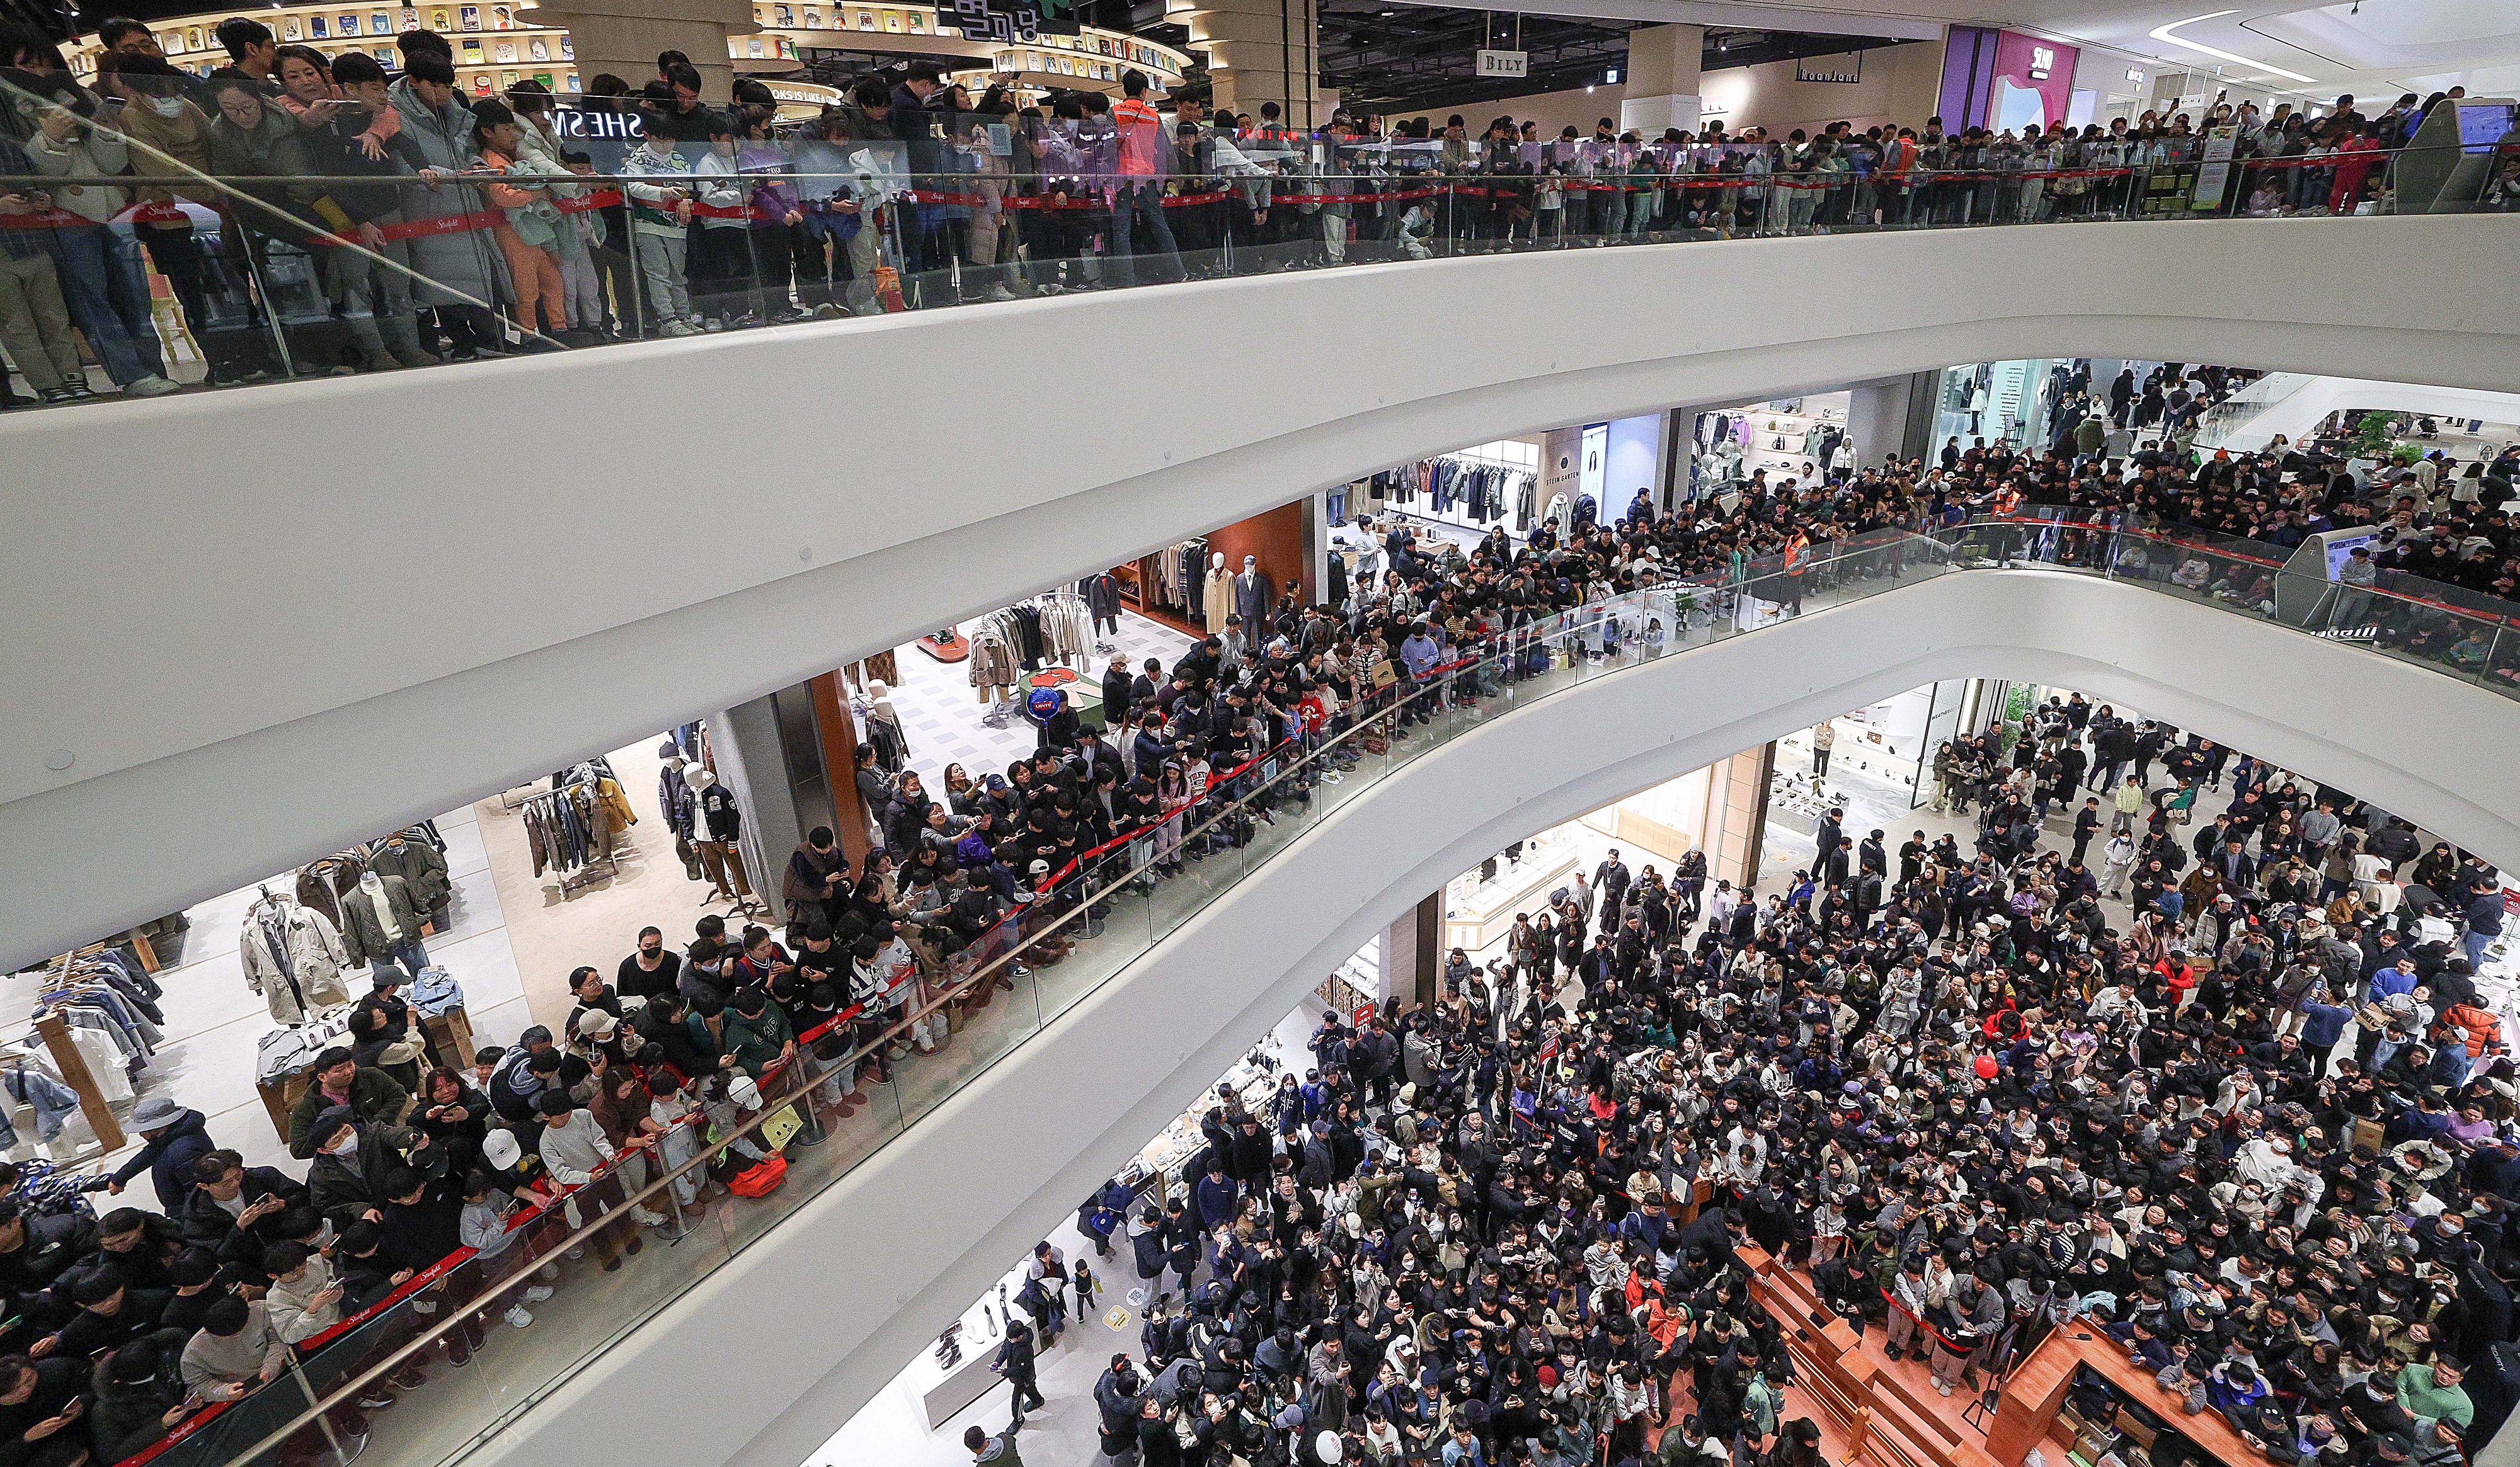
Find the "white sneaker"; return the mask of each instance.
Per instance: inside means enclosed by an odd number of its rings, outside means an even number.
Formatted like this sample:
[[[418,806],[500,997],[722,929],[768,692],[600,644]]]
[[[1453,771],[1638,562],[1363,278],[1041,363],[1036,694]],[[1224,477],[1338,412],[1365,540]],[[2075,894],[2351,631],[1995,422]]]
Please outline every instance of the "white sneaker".
[[[639,1222],[650,1227],[663,1227],[669,1220],[662,1214],[645,1208],[636,1210],[636,1216]]]
[[[557,1282],[561,1277],[561,1270],[556,1263],[546,1263],[537,1272],[537,1276],[548,1282]],[[549,1291],[545,1290],[547,1297]]]
[[[521,1306],[512,1306],[502,1316],[505,1321],[516,1328],[522,1329],[529,1327],[533,1321],[533,1316]]]
[[[158,375],[148,375],[121,388],[123,395],[131,397],[154,397],[182,391],[180,384]]]
[[[538,1304],[554,1297],[554,1289],[541,1285],[528,1286],[521,1297],[521,1304]]]
[[[565,1254],[566,1258],[572,1261],[581,1260],[586,1256],[586,1248],[581,1245],[567,1249]]]
[[[1003,283],[991,288],[987,294],[987,298],[994,301],[1008,301],[1016,298],[1014,291]]]
[[[679,338],[696,334],[696,331],[682,320],[667,321],[660,329],[659,334],[666,337]]]

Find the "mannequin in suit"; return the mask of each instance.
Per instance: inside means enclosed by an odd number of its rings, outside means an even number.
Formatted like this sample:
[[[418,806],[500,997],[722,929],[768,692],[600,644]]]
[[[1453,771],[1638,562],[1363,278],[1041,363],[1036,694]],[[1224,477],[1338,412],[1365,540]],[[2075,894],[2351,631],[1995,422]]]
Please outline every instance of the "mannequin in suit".
[[[1203,609],[1206,626],[1211,634],[1220,634],[1224,631],[1227,617],[1236,610],[1233,596],[1233,578],[1227,569],[1223,553],[1213,553],[1203,589]]]
[[[1268,580],[1258,569],[1255,556],[1243,556],[1241,573],[1232,578],[1233,609],[1242,617],[1245,634],[1256,647],[1265,637],[1274,599],[1273,589]]]

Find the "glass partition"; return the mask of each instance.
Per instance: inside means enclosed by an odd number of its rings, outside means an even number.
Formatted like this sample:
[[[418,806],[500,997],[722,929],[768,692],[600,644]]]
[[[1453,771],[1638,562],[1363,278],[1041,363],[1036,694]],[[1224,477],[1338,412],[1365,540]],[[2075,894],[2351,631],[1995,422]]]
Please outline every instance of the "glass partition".
[[[1881,230],[2390,211],[2399,154],[2330,155],[2276,137],[2211,160],[2197,137],[1934,140],[1912,152],[1870,139],[1778,142],[1372,138],[1067,105],[1035,111],[833,108],[805,128],[775,126],[768,114],[518,91],[469,99],[345,56],[339,78],[303,74],[289,92],[111,56],[92,90],[64,73],[0,76],[9,103],[34,121],[23,143],[0,146],[0,228],[49,246],[70,320],[93,347],[93,375],[65,330],[18,369],[45,403],[425,366],[507,354],[1192,280],[1486,253]],[[2429,209],[2520,207],[2520,150],[2509,151],[2459,200]]]

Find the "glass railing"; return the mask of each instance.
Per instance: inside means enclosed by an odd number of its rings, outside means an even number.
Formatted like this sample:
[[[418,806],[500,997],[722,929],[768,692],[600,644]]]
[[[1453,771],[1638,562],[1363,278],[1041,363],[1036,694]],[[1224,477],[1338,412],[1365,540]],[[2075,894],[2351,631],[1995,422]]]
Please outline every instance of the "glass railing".
[[[2365,587],[2286,569],[2282,548],[2182,528],[2130,529],[2055,511],[2036,512],[1981,521],[1937,535],[1960,563],[1975,566],[2041,564],[2094,573],[2354,645],[2520,698],[2520,606],[2458,588],[2391,573]]]
[[[18,369],[44,403],[374,371],[787,323],[1290,270],[1530,250],[1882,230],[2393,211],[2400,174],[2439,180],[2441,159],[2395,154],[2211,160],[2200,138],[1958,150],[1891,175],[1844,153],[1760,145],[1386,143],[1264,129],[1115,129],[1111,123],[948,112],[910,123],[836,112],[803,135],[709,140],[703,113],[645,119],[616,99],[575,99],[506,130],[495,98],[429,112],[397,84],[390,134],[362,101],[281,105],[242,87],[113,73],[111,97],[39,98],[1,78],[37,120],[18,165],[0,164],[0,229],[52,236],[69,319],[89,342],[90,371],[67,330]],[[2513,156],[2449,204],[2427,199],[2425,211],[2520,207]],[[689,139],[667,147],[641,140],[650,122]]]
[[[373,1435],[400,1461],[455,1460],[876,1152],[1337,810],[1415,759],[1523,706],[1657,659],[1955,571],[2035,568],[2095,574],[2351,644],[2517,695],[2511,624],[2375,591],[2362,602],[2324,583],[2290,585],[2278,562],[2142,531],[2014,515],[1921,532],[1881,530],[1714,575],[1660,583],[1417,656],[1415,667],[1395,656],[1363,670],[1356,703],[1292,718],[1266,749],[1212,758],[1205,793],[1167,804],[1161,820],[1077,855],[1026,890],[996,868],[979,868],[975,882],[1021,895],[1007,916],[975,920],[950,900],[908,911],[920,961],[873,964],[847,1008],[804,1021],[801,1034],[727,1012],[717,1037],[734,1058],[695,1089],[650,1064],[638,1067],[668,1094],[646,1137],[601,1174],[526,1184],[498,1248],[460,1251],[342,1321],[319,1314],[278,1380],[193,1412],[148,1458],[188,1467],[344,1458]],[[454,1343],[475,1342],[515,1305],[530,1304],[531,1329],[502,1336],[496,1370],[457,1370],[418,1382]],[[371,1414],[399,1393],[399,1410]]]

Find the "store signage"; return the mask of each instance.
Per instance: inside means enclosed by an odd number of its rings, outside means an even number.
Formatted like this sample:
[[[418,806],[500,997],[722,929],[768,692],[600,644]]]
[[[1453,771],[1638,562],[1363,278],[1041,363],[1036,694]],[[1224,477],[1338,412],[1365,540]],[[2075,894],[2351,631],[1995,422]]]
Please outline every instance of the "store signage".
[[[2033,80],[2044,80],[2048,78],[2055,67],[2056,53],[2053,47],[2033,47],[2029,74]]]
[[[1482,50],[1476,54],[1476,75],[1480,77],[1524,78],[1529,75],[1528,53],[1524,51]]]
[[[808,83],[786,83],[774,81],[766,83],[775,101],[820,107],[840,105],[845,98],[837,88]]]
[[[1026,694],[1025,711],[1036,722],[1047,724],[1067,705],[1067,695],[1057,688],[1035,688]]]
[[[2139,85],[2145,81],[2145,73],[2140,67],[2128,67],[2125,73],[2126,80],[2130,83]]]
[[[592,111],[580,108],[562,106],[552,109],[551,116],[554,133],[562,139],[596,139],[636,140],[645,136],[639,115],[634,111]]]
[[[1006,43],[1035,41],[1044,34],[1075,36],[1081,31],[1069,0],[952,0],[950,21],[940,12],[940,24],[951,23],[967,38]]]

